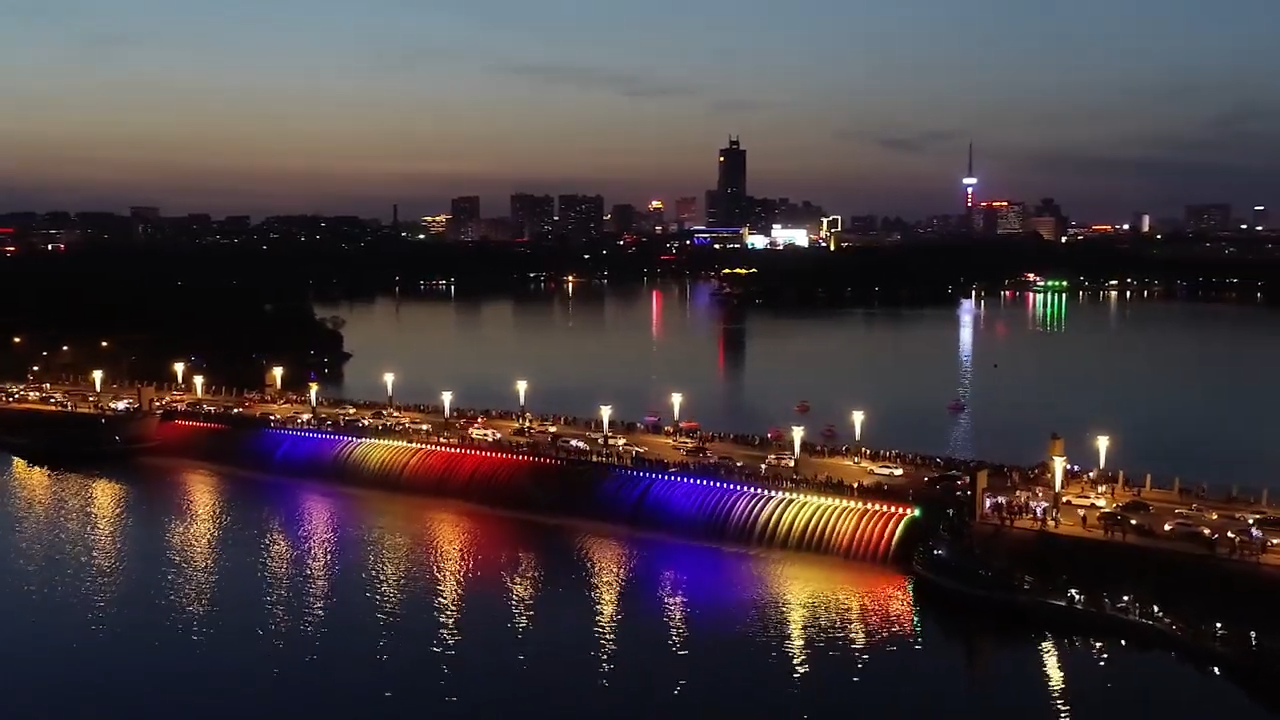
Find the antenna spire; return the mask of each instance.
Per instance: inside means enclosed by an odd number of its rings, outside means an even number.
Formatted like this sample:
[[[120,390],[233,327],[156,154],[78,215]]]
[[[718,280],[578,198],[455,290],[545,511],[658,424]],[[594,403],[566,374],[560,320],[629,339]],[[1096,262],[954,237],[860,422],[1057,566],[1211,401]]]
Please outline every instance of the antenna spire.
[[[968,166],[967,177],[973,177],[973,143],[974,142],[970,141],[968,147]]]

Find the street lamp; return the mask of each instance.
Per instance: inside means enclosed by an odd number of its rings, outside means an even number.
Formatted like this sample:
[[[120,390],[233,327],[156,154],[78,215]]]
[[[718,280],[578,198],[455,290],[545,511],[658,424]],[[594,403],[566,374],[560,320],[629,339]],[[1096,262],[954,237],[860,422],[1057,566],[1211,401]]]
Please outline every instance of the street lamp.
[[[441,393],[441,397],[443,405],[443,416],[446,422],[450,415],[450,408],[453,398],[453,393],[450,391],[445,391]]]
[[[603,425],[603,433],[607,441],[609,433],[609,421],[613,410],[611,405],[602,405],[599,407]]]
[[[204,382],[205,379],[203,375],[197,374],[192,377],[194,387],[197,399],[201,399],[202,398]]]
[[[793,443],[793,456],[797,463],[801,452],[801,447],[804,431],[804,426],[791,426],[791,432]]]
[[[277,394],[281,394],[282,384],[282,379],[284,372],[284,368],[281,366],[274,366],[272,369],[272,374],[274,378],[275,386],[275,390]]]
[[[382,376],[386,387],[387,401],[388,408],[393,407],[393,387],[395,379],[395,374],[392,372],[387,372]]]
[[[182,386],[186,366],[184,362],[179,361],[174,363],[172,366],[176,376],[178,386]]]
[[[91,377],[93,381],[95,393],[101,393],[102,387],[102,382],[104,375],[104,371],[99,369],[91,371]]]
[[[854,410],[852,413],[852,419],[854,426],[854,435],[855,443],[860,443],[863,424],[867,414],[861,410]]]
[[[1052,460],[1053,478],[1055,498],[1055,504],[1057,500],[1056,495],[1062,492],[1064,475],[1067,458],[1062,455],[1053,455]]]
[[[681,407],[683,399],[682,393],[676,392],[671,393],[671,401],[673,409],[673,424],[678,427]]]
[[[518,395],[520,418],[522,422],[524,421],[526,402],[526,395],[528,387],[528,382],[522,379],[516,381],[516,387]]]
[[[1096,444],[1098,451],[1099,458],[1098,463],[1098,469],[1100,473],[1105,467],[1106,454],[1109,446],[1109,436],[1101,435],[1096,438]]]
[[[308,385],[310,406],[314,415],[314,413],[318,405],[318,394],[319,384],[316,382],[310,382]]]

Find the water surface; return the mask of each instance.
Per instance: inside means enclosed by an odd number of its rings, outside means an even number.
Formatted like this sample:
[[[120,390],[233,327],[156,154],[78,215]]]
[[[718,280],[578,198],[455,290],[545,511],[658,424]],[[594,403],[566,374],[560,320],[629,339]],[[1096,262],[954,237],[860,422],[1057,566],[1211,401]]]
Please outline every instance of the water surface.
[[[1096,467],[1095,436],[1111,437],[1107,465],[1140,478],[1150,471],[1159,480],[1262,487],[1280,461],[1280,444],[1273,442],[1280,384],[1271,381],[1280,353],[1277,312],[1248,305],[1176,303],[1122,295],[997,294],[952,308],[856,310],[790,315],[761,310],[726,312],[713,300],[709,285],[675,283],[609,288],[581,284],[522,299],[385,298],[371,303],[323,306],[319,312],[343,316],[350,361],[344,386],[327,391],[375,399],[384,397],[383,373],[395,372],[395,395],[405,401],[437,402],[441,391],[453,390],[456,406],[515,407],[515,380],[527,379],[530,410],[596,416],[599,404],[612,404],[615,417],[638,419],[652,411],[671,418],[670,393],[684,394],[682,416],[714,428],[754,433],[801,423],[813,439],[829,424],[844,442],[852,435],[851,411],[865,410],[864,441],[873,446],[1025,464],[1044,461],[1051,432],[1063,435],[1072,463]],[[965,400],[970,411],[954,416],[946,407],[955,397]],[[812,412],[802,417],[793,410],[800,400],[809,400]]]
[[[1168,655],[1049,635],[1031,628],[975,622],[920,604],[910,579],[888,568],[690,544],[596,527],[535,522],[427,499],[233,476],[193,467],[163,466],[99,476],[56,473],[6,458],[0,480],[0,639],[7,651],[0,665],[8,688],[0,703],[7,717],[338,717],[711,717],[835,718],[856,712],[878,717],[1113,718],[1140,714],[1161,718],[1266,717],[1239,690]]]

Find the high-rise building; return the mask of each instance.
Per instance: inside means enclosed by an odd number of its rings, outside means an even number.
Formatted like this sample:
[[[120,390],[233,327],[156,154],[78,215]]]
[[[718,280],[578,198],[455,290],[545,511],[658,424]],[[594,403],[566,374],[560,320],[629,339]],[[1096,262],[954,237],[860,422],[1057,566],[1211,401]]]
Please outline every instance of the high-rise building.
[[[965,195],[965,213],[967,220],[966,225],[971,229],[976,229],[974,225],[975,190],[978,183],[978,178],[974,175],[973,158],[973,143],[970,142],[968,148],[968,166],[966,174],[962,179]]]
[[[708,225],[719,227],[744,227],[748,223],[750,211],[747,193],[747,164],[746,151],[741,146],[739,136],[730,136],[727,147],[720,149],[718,160],[718,174],[716,190],[708,192],[709,200],[707,204]]]
[[[1019,234],[1025,231],[1026,209],[1025,203],[1008,201],[987,201],[975,204],[972,215],[974,231],[980,234],[998,234],[1002,235]]]
[[[1269,218],[1267,208],[1263,205],[1255,205],[1253,209],[1251,220],[1251,227],[1255,230],[1259,231],[1268,229],[1268,224]]]
[[[661,200],[654,200],[649,203],[645,223],[645,230],[651,232],[664,232],[666,228],[665,205]]]
[[[631,233],[636,229],[637,219],[637,211],[633,204],[616,204],[612,206],[610,214],[610,231],[620,234]]]
[[[1188,205],[1185,209],[1185,221],[1189,230],[1204,232],[1226,232],[1231,230],[1231,205],[1224,203],[1210,203],[1206,204]]]
[[[446,235],[449,227],[451,216],[447,214],[437,214],[439,215],[425,216],[421,218],[421,222],[427,235],[437,239]]]
[[[683,229],[698,224],[697,212],[698,208],[697,197],[682,197],[677,199],[675,208],[676,220],[682,230]]]
[[[477,226],[481,218],[480,201],[479,196],[460,196],[452,199],[447,234],[451,240],[471,242],[478,239]]]
[[[561,230],[573,239],[596,239],[603,233],[604,199],[602,195],[589,195],[567,194],[558,197],[558,222]]]
[[[549,236],[554,231],[555,211],[555,199],[549,195],[537,195],[526,193],[518,193],[510,195],[510,217],[514,225],[525,238],[539,238]]]

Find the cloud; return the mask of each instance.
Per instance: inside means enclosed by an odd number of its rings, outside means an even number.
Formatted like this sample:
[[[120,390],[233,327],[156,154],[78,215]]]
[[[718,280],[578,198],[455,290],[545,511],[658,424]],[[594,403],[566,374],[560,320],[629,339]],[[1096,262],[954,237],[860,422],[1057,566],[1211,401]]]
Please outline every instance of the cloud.
[[[703,103],[710,114],[741,114],[764,108],[767,103],[755,99],[719,96],[714,89],[697,83],[667,79],[645,74],[572,65],[558,65],[518,62],[492,65],[491,70],[514,77],[554,87],[564,88],[590,94],[610,95],[631,99],[653,100],[658,99],[684,99]]]
[[[928,155],[944,153],[954,153],[957,147],[967,142],[962,133],[957,130],[947,129],[932,129],[908,133],[877,134],[851,129],[836,130],[834,135],[837,140],[858,142],[867,141],[889,152],[913,155]]]
[[[569,65],[549,65],[530,63],[512,63],[490,66],[493,70],[516,77],[551,85],[592,93],[611,94],[633,99],[647,99],[673,97],[691,97],[699,94],[699,88],[695,85],[662,79],[641,74]]]

